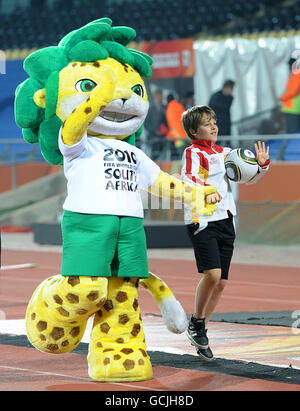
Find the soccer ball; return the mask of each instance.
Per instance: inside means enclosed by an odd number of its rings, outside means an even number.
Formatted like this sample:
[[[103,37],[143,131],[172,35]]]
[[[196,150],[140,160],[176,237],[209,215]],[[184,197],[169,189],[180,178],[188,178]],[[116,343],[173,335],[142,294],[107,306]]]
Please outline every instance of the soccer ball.
[[[247,183],[257,174],[258,170],[258,164],[255,157],[255,154],[251,151],[247,149],[238,148],[231,151],[225,161],[226,174],[230,180],[239,183]]]

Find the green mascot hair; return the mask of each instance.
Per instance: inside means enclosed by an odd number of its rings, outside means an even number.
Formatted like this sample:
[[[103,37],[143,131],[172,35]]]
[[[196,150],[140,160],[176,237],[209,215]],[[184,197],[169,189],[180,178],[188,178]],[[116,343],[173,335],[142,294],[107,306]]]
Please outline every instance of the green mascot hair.
[[[126,45],[135,38],[136,34],[135,30],[129,27],[111,27],[112,21],[108,18],[103,18],[94,21],[66,35],[57,46],[52,46],[41,49],[28,56],[24,62],[24,68],[30,77],[16,88],[15,107],[15,117],[17,125],[21,127],[24,139],[29,143],[39,143],[44,158],[51,164],[63,164],[63,158],[58,147],[58,132],[63,122],[56,116],[56,108],[59,85],[59,72],[72,61],[91,62],[111,57],[120,62],[129,64],[143,77],[149,78],[152,74],[151,65],[153,61],[151,57],[139,51],[127,48]],[[33,100],[35,92],[45,87],[46,92],[46,105],[45,109],[38,107]],[[136,137],[140,135],[142,127],[134,134],[126,139],[129,143],[134,143]]]

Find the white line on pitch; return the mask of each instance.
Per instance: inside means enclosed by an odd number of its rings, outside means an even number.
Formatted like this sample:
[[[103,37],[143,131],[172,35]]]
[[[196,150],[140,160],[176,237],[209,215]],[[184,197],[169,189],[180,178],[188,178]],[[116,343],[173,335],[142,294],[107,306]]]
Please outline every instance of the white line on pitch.
[[[23,263],[25,264],[10,265],[6,266],[2,266],[0,269],[3,270],[17,269],[22,268],[29,268],[36,267],[36,264],[32,263]]]
[[[88,377],[83,377],[77,376],[58,373],[49,372],[40,370],[29,369],[10,366],[2,365],[0,365],[0,368],[16,371],[21,371],[26,372],[43,375],[47,375],[51,377],[63,377],[69,379],[79,380],[88,382],[93,383],[94,381]],[[143,389],[151,391],[165,391],[162,389],[156,388],[152,388],[147,386],[128,384],[129,383],[113,382],[105,381],[105,382],[113,385],[117,385],[127,387],[131,387],[136,389]]]

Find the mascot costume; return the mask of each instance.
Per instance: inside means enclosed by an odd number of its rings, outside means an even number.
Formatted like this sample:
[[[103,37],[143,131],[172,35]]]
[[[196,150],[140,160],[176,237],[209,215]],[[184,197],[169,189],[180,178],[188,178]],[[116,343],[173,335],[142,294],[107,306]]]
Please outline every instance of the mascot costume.
[[[147,190],[155,195],[177,199],[192,207],[199,213],[212,214],[216,206],[206,204],[204,196],[216,191],[211,187],[199,187],[182,181],[162,172],[154,162],[135,146],[135,139],[140,135],[149,104],[142,77],[150,77],[152,60],[148,55],[125,47],[135,36],[135,31],[128,27],[112,27],[110,18],[102,18],[66,35],[57,46],[43,48],[33,53],[25,59],[24,68],[30,77],[16,89],[15,110],[16,122],[22,128],[24,139],[30,143],[39,143],[44,158],[51,164],[63,164],[67,183],[67,195],[62,222],[63,248],[61,274],[52,276],[38,286],[29,302],[26,314],[26,327],[29,340],[38,349],[44,352],[56,354],[69,352],[77,346],[82,338],[89,317],[94,316],[88,354],[89,376],[96,381],[135,381],[151,379],[152,367],[147,353],[138,300],[138,286],[140,282],[153,295],[161,310],[168,329],[173,332],[184,332],[187,325],[185,313],[169,288],[161,279],[148,271],[146,244],[143,223],[143,211],[140,189]]]

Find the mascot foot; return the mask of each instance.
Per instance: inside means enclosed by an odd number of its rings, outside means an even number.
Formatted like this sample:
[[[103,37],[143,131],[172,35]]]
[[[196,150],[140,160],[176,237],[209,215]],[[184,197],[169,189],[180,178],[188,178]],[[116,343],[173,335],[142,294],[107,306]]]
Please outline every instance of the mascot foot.
[[[138,301],[138,280],[135,278],[110,278],[108,285],[108,293],[107,300],[101,309],[95,314],[93,327],[89,349],[88,361],[89,365],[89,374],[92,379],[99,381],[108,381],[123,382],[147,380],[152,378],[152,366],[146,350],[145,340]]]
[[[105,381],[122,382],[139,381],[151,379],[153,375],[152,370],[152,366],[148,355],[144,348],[138,348],[138,346],[134,346],[130,349],[125,343],[123,348],[104,349],[97,346],[97,352],[90,352],[88,356],[89,370],[89,375],[93,380],[105,382]]]
[[[28,305],[26,313],[26,325],[28,340],[38,349],[44,352],[57,354],[71,351],[80,343],[86,328],[88,318],[103,305],[106,299],[107,287],[107,279],[100,277],[64,277],[56,275],[42,282],[35,291]]]

